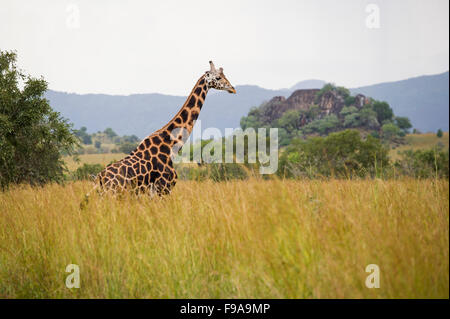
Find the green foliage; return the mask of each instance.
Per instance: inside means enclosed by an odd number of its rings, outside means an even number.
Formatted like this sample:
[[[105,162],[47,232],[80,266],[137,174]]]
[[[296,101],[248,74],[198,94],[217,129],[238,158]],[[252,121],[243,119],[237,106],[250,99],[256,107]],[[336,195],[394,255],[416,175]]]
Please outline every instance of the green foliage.
[[[76,136],[80,139],[83,144],[88,145],[92,144],[92,136],[87,133],[87,128],[83,126],[83,127],[80,128],[80,130],[75,130],[74,132],[75,136]]]
[[[263,123],[260,120],[260,108],[256,107],[252,107],[249,112],[247,117],[242,117],[240,121],[240,125],[243,130],[247,129],[248,128],[256,128],[263,127]]]
[[[118,149],[120,150],[120,152],[127,154],[131,153],[132,151],[136,149],[137,145],[137,143],[125,142],[120,145]]]
[[[95,140],[95,145],[94,143],[95,148],[100,149],[101,147],[101,142],[97,140],[96,142]]]
[[[208,179],[210,179],[216,182],[220,182],[234,180],[236,179],[241,180],[248,178],[248,175],[246,166],[242,164],[234,163],[211,163],[209,164],[203,165],[196,167],[187,167],[183,166],[177,168],[177,174],[179,179],[184,180],[191,180],[202,181]]]
[[[47,82],[42,78],[38,79],[24,74],[16,65],[16,56],[15,52],[0,51],[0,188],[4,188],[13,183],[43,184],[47,182],[63,180],[64,165],[62,154],[73,154],[75,148],[78,144],[78,139],[74,136],[70,125],[67,120],[62,118],[59,113],[52,110],[44,95],[47,89]]]
[[[290,111],[286,111],[278,121],[278,127],[281,128],[285,129],[288,134],[291,134],[298,130],[301,127],[302,115],[300,110],[288,110]]]
[[[327,93],[333,91],[342,96],[346,101],[350,96],[350,92],[347,88],[343,87],[338,87],[331,83],[326,83],[323,87],[316,95],[316,102],[319,102],[322,97]],[[352,101],[350,100],[352,99],[348,99],[348,102]]]
[[[94,177],[104,168],[103,165],[99,164],[89,164],[85,163],[80,167],[78,167],[73,173],[72,171],[71,178],[74,180],[93,180]]]
[[[350,95],[346,97],[345,100],[345,105],[348,106],[354,105],[355,101],[356,103],[356,98],[353,96]]]
[[[358,111],[358,109],[354,106],[344,106],[340,112],[341,115],[345,117],[347,115],[354,114],[352,113],[357,113]]]
[[[387,121],[389,121],[393,119],[393,111],[392,109],[387,102],[377,101],[372,101],[372,108],[376,113],[378,123],[383,124]]]
[[[340,122],[337,116],[333,114],[331,114],[326,116],[321,119],[318,119],[314,120],[306,125],[302,128],[302,132],[305,134],[318,133],[322,135],[327,134],[335,130],[339,127]]]
[[[118,135],[110,128],[106,128],[103,133],[104,133],[110,138],[112,138]]]
[[[443,137],[443,133],[442,129],[438,129],[437,134],[436,134],[438,138],[442,138]]]
[[[338,133],[333,133],[326,137],[316,137],[305,140],[294,140],[291,145],[286,148],[280,157],[278,175],[286,177],[331,177],[374,176],[378,173],[378,169],[388,164],[388,150],[381,144],[379,140],[369,135],[366,139],[362,139],[358,131],[354,130],[346,130]]]
[[[391,141],[399,135],[401,131],[399,127],[393,123],[387,123],[383,125],[381,129],[383,139],[387,141]]]
[[[343,97],[345,101],[349,102],[353,99],[349,98],[350,96],[350,90],[342,86],[337,86],[331,83],[326,83],[323,87],[316,95],[316,102],[319,102],[320,100],[326,93],[334,91],[337,94]],[[347,104],[345,105],[349,105],[351,104]]]
[[[119,137],[119,141],[122,142],[137,143],[141,140],[135,135],[130,135],[132,136],[125,135],[120,139]]]
[[[444,150],[437,148],[426,150],[407,150],[401,153],[401,159],[396,162],[395,164],[400,174],[410,176],[416,178],[449,178],[449,150]]]
[[[235,163],[213,163],[208,165],[209,173],[209,178],[216,182],[233,180],[234,179],[245,179],[248,177],[245,169],[243,165]]]
[[[410,118],[404,117],[395,117],[395,123],[405,134],[408,133],[410,128],[412,128],[412,125],[409,119]]]
[[[370,105],[363,107],[359,112],[358,111],[359,115],[360,124],[370,129],[377,129],[380,127],[380,123],[377,118],[377,114]]]

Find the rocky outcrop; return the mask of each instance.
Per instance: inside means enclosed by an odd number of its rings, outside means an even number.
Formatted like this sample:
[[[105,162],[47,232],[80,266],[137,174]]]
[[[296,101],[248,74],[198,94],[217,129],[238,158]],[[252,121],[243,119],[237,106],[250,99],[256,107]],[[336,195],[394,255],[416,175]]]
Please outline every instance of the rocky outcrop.
[[[331,90],[324,93],[319,96],[320,89],[305,89],[294,91],[288,99],[281,96],[277,96],[273,98],[261,108],[262,116],[266,121],[271,122],[281,117],[287,110],[308,110],[313,105],[317,105],[319,108],[319,117],[321,117],[332,114],[338,115],[345,105],[345,98],[337,91]],[[369,99],[362,94],[358,94],[354,98],[352,105],[358,108],[362,108],[365,104],[369,103]]]

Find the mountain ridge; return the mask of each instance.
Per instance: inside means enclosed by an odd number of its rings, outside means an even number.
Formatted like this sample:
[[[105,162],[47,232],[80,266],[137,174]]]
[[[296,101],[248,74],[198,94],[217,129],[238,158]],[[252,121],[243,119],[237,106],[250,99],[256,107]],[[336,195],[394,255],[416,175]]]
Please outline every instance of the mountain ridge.
[[[106,127],[111,127],[121,135],[130,135],[134,134],[140,137],[146,136],[166,124],[179,109],[185,100],[187,96],[170,95],[159,93],[136,93],[128,95],[116,95],[97,93],[82,94],[70,93],[48,90],[46,96],[53,108],[74,124],[75,128],[86,126],[89,132],[103,131]],[[360,93],[373,98],[387,101],[399,116],[409,116],[414,126],[423,131],[434,131],[441,128],[448,131],[448,71],[434,75],[425,75],[398,81],[387,82],[350,89],[353,94]],[[289,97],[296,89],[308,89],[321,88],[325,82],[321,80],[309,80],[301,81],[286,89],[268,89],[255,85],[236,85],[238,95],[232,95],[222,92],[216,92],[207,96],[205,105],[199,117],[203,129],[209,127],[216,127],[223,131],[226,127],[239,128],[239,122],[242,116],[246,116],[251,108],[271,99],[276,96]],[[429,103],[433,103],[432,107],[424,108]],[[421,92],[418,87],[424,88]]]

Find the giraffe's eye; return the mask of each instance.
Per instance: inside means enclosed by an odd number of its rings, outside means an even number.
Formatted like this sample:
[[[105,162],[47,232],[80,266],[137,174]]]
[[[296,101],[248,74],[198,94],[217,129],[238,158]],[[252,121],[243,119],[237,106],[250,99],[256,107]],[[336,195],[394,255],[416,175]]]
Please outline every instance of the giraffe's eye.
[[[216,80],[220,80],[221,78],[220,77],[216,77]]]

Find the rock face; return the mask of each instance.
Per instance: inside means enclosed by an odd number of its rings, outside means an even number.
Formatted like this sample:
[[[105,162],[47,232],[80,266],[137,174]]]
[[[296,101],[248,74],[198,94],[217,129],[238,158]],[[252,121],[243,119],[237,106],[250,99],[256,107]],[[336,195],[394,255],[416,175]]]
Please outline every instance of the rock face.
[[[266,103],[262,109],[263,117],[272,121],[281,117],[283,113],[289,110],[303,110],[305,111],[311,108],[311,106],[316,105],[319,107],[319,117],[321,117],[332,114],[338,115],[345,105],[345,98],[336,91],[327,91],[319,97],[318,94],[320,90],[318,89],[305,89],[294,91],[288,99],[281,96],[276,96]],[[362,108],[365,104],[369,103],[369,99],[362,94],[358,94],[354,98],[352,105],[358,108]]]

